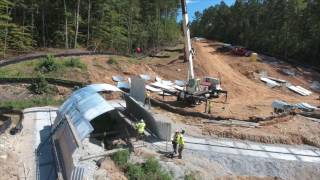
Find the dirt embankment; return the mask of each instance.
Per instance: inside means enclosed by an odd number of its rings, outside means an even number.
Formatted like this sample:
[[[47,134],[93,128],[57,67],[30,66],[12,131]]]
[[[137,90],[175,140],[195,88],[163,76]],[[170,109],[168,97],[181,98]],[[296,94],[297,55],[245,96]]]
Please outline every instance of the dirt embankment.
[[[154,108],[155,112],[160,113],[166,113],[166,116],[170,117],[170,118],[174,124],[183,124],[186,131],[193,131],[186,133],[195,136],[207,136],[227,138],[232,138],[257,142],[272,144],[304,144],[313,146],[320,147],[320,123],[312,121],[302,116],[289,116],[282,118],[275,119],[272,123],[260,123],[260,127],[256,128],[245,127],[241,127],[236,125],[224,125],[212,123],[206,119],[198,118],[187,116],[182,116],[174,113],[170,113],[163,110],[159,108]]]
[[[278,120],[278,123],[271,125],[266,125],[259,128],[228,127],[218,126],[211,124],[207,124],[202,127],[203,133],[206,135],[215,135],[219,137],[232,138],[240,139],[272,144],[304,144],[313,146],[320,147],[320,130],[319,132],[320,125],[318,122],[314,122],[300,116],[290,116]]]
[[[197,54],[196,61],[202,69],[204,69],[208,75],[221,78],[222,82],[222,87],[229,92],[228,97],[228,103],[225,108],[227,110],[220,112],[215,112],[224,115],[232,115],[241,117],[252,116],[268,116],[272,110],[271,105],[272,101],[278,99],[287,101],[291,103],[306,102],[313,104],[317,104],[317,95],[315,94],[309,97],[303,97],[287,90],[286,88],[272,89],[268,87],[257,78],[259,78],[258,73],[263,72],[267,72],[268,74],[277,78],[283,78],[294,84],[305,86],[305,88],[309,88],[310,82],[310,76],[304,75],[293,77],[286,76],[280,73],[281,68],[265,62],[250,62],[249,58],[245,57],[236,57],[231,55],[218,53],[216,50],[216,44],[212,42],[195,42],[194,44]],[[281,65],[289,69],[294,69],[289,65]],[[216,104],[216,109],[220,108],[221,104]]]
[[[278,61],[274,62],[265,61],[251,62],[249,57],[239,57],[228,54],[220,53],[216,50],[220,43],[208,41],[197,41],[192,43],[196,51],[196,56],[194,61],[195,67],[195,73],[197,77],[209,76],[221,78],[223,89],[228,91],[228,102],[224,103],[224,97],[214,100],[213,113],[218,116],[231,117],[238,119],[247,119],[253,116],[259,116],[263,117],[270,116],[272,111],[271,103],[277,99],[286,101],[290,103],[297,103],[306,102],[315,105],[319,104],[318,98],[319,94],[314,92],[311,96],[305,97],[301,96],[292,92],[285,87],[271,89],[264,83],[260,81],[260,73],[266,73],[270,76],[286,80],[295,85],[299,85],[309,89],[311,82],[320,78],[320,74],[312,70],[297,68],[283,62]],[[172,64],[158,63],[156,69],[153,64],[152,67],[158,74],[171,80],[178,79],[184,79],[187,75],[187,65],[181,61],[176,61]],[[204,112],[205,108],[205,104],[192,108],[175,103],[175,98],[166,98],[166,101],[172,105],[183,107],[188,110],[193,111]],[[288,76],[281,71],[286,68],[296,73],[296,76]]]

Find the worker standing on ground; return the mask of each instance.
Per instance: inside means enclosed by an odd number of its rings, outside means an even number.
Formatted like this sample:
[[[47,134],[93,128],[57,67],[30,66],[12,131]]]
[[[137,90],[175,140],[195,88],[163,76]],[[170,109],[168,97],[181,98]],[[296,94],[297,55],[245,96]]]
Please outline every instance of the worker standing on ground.
[[[172,142],[174,154],[177,154],[177,148],[178,142],[178,138],[180,134],[179,130],[176,130],[172,139]]]
[[[140,122],[136,123],[135,127],[136,125],[137,135],[137,139],[135,140],[141,140],[144,136],[145,127],[146,125],[143,119],[141,119]]]
[[[147,90],[145,94],[145,97],[144,106],[147,104],[150,110],[151,105],[150,98],[150,92]]]
[[[179,152],[178,158],[181,159],[182,159],[182,152],[184,148],[184,139],[183,135],[185,132],[183,129],[180,134],[178,136],[178,147],[179,145],[178,150],[178,154]]]

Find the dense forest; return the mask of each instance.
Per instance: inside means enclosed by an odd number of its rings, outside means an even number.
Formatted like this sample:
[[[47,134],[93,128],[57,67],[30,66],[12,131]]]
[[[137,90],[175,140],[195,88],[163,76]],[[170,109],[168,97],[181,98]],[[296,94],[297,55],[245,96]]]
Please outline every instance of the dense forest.
[[[218,5],[207,8],[203,13],[195,12],[195,19],[191,25],[191,31],[194,36],[202,36],[210,39],[214,39],[233,44],[245,46],[251,49],[269,54],[287,60],[296,60],[301,63],[307,62],[320,67],[320,0],[237,0],[233,6],[227,6],[223,1]]]
[[[36,48],[45,48],[49,47],[60,48],[87,48],[93,50],[110,50],[122,53],[130,53],[134,48],[139,47],[146,49],[156,48],[160,46],[172,43],[178,40],[181,35],[180,28],[176,21],[176,18],[179,4],[177,0],[0,0],[0,51],[4,57],[9,53],[21,53]]]

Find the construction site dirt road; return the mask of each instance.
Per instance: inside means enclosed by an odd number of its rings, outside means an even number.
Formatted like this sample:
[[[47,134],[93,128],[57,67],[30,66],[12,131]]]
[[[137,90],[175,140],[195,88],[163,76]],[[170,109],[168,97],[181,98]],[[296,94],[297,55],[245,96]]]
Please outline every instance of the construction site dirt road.
[[[289,69],[293,71],[297,71],[297,68],[281,61],[271,63],[267,59],[256,62],[251,62],[249,57],[240,57],[229,54],[224,54],[217,51],[217,47],[221,47],[221,43],[209,41],[205,41],[194,41],[193,45],[196,50],[195,67],[195,72],[198,77],[209,76],[221,78],[222,88],[228,91],[228,98],[227,103],[224,103],[224,97],[215,100],[213,107],[213,114],[232,118],[245,120],[253,116],[269,116],[273,110],[271,105],[273,101],[278,99],[286,101],[290,103],[295,103],[306,102],[317,105],[319,104],[319,100],[317,100],[319,94],[315,93],[309,96],[303,96],[296,94],[285,88],[270,88],[260,81],[259,76],[260,73],[264,72],[271,76],[286,80],[294,84],[305,86],[308,89],[310,85],[310,81],[315,80],[320,77],[318,72],[307,70],[295,76],[288,76],[281,73],[281,69]],[[164,76],[169,79],[185,79],[187,72],[183,71],[177,73],[177,68],[174,69],[176,64],[171,64],[166,66],[153,68],[156,72]],[[203,112],[205,108],[204,105],[193,108],[189,110],[195,110]],[[175,99],[166,98],[170,101]],[[181,65],[178,61],[177,65]]]

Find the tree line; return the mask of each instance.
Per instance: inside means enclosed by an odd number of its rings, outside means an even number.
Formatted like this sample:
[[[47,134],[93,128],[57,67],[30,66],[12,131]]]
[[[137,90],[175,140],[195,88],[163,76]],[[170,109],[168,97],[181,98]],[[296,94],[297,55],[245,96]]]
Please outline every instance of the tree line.
[[[262,52],[287,60],[296,60],[301,63],[310,63],[320,68],[320,0],[236,0],[234,4],[228,7],[223,1],[218,5],[207,8],[202,13],[198,12],[195,13],[195,18],[191,25],[191,31],[193,36],[200,36],[225,42],[238,45],[242,45],[251,49]]]
[[[179,0],[0,0],[0,51],[4,57],[9,53],[18,53],[27,51],[34,48],[45,48],[49,47],[60,48],[88,48],[92,50],[110,50],[122,53],[132,53],[137,46],[143,49],[154,49],[160,46],[170,44],[175,42],[179,39],[180,33],[180,27],[176,21]]]

